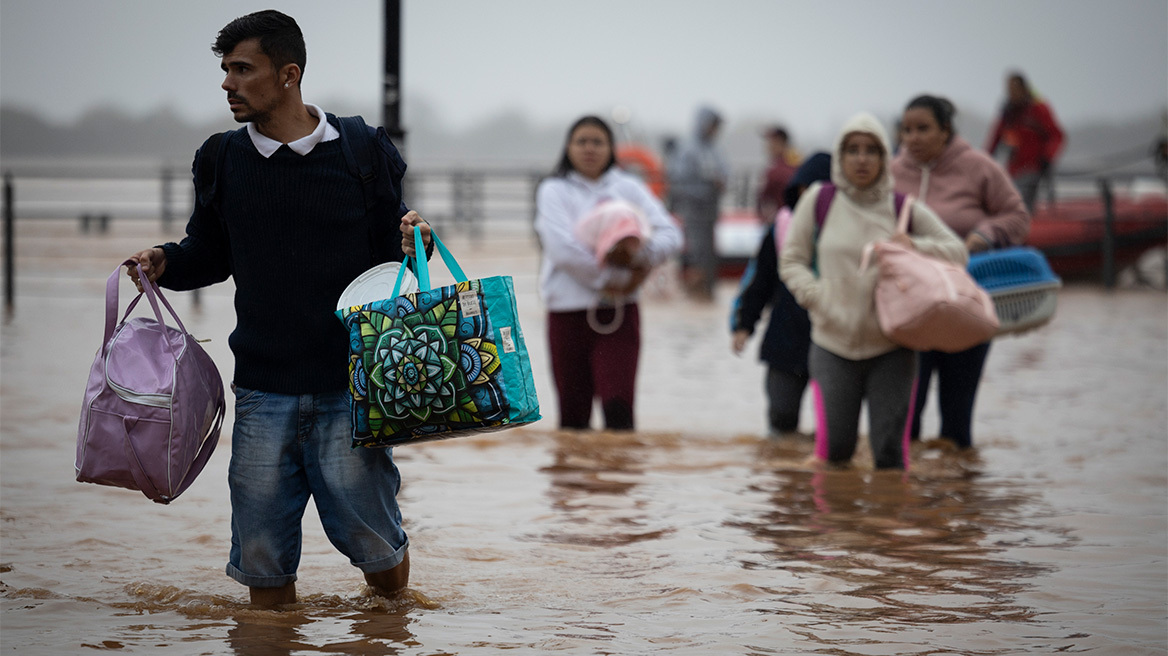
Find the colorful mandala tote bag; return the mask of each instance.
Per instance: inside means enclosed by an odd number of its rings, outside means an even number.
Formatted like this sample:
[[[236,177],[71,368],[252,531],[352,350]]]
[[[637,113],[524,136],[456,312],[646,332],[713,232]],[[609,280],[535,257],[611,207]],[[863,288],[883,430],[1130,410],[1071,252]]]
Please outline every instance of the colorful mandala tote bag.
[[[509,428],[534,422],[541,418],[531,366],[517,312],[513,280],[509,275],[470,280],[436,234],[431,232],[435,245],[457,284],[431,290],[426,258],[406,258],[418,280],[418,291],[399,295],[406,265],[401,266],[391,298],[341,309],[335,312],[348,329],[350,341],[349,368],[354,447],[387,447]],[[424,253],[420,234],[415,230],[416,253]]]

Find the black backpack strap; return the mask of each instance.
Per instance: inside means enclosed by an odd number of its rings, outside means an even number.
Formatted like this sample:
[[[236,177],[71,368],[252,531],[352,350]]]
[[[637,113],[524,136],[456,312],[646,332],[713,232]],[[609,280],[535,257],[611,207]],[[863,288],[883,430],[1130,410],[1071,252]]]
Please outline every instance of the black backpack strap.
[[[196,203],[215,213],[218,220],[225,239],[229,235],[225,219],[219,209],[219,200],[217,188],[217,183],[224,166],[225,157],[227,149],[226,143],[238,130],[213,134],[204,143],[198,153],[194,167],[194,174],[196,197]]]
[[[402,259],[404,255],[396,244],[391,245],[392,236],[397,234],[397,219],[405,213],[406,207],[402,197],[401,178],[405,173],[406,165],[382,128],[372,129],[361,116],[341,117],[327,114],[328,120],[338,130],[346,163],[352,175],[361,181],[367,213],[372,217],[369,229],[370,253],[373,263]],[[434,244],[432,240],[426,251],[427,259],[433,253]],[[382,207],[382,215],[373,215],[376,207]]]
[[[342,148],[350,173],[361,181],[365,200],[366,211],[370,210],[376,203],[376,188],[377,174],[376,161],[373,149],[376,147],[371,130],[361,116],[339,117],[328,115],[340,133]]]
[[[230,133],[222,132],[210,136],[199,150],[194,169],[194,173],[197,201],[204,206],[212,207],[215,203],[218,172],[221,151],[226,150],[221,147],[221,142]]]
[[[384,216],[376,216],[373,211],[378,203],[378,177],[377,162],[374,150],[377,146],[375,142],[374,132],[365,122],[361,116],[339,117],[326,113],[327,118],[337,129],[340,135],[341,147],[350,173],[361,181],[366,213],[371,219],[368,229],[369,254],[372,265],[390,260],[393,255],[385,250],[388,237],[389,223]]]

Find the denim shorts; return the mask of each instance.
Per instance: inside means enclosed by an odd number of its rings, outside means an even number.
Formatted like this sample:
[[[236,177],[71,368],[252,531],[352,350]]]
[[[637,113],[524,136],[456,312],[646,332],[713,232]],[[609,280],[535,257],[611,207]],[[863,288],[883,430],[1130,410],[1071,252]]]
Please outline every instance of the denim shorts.
[[[249,587],[280,587],[295,581],[301,553],[302,519],[309,497],[313,496],[324,530],[332,544],[363,572],[374,573],[390,569],[403,561],[408,544],[396,498],[401,481],[389,449],[351,448],[351,422],[348,391],[284,396],[235,386],[235,421],[232,437],[229,482],[232,511],[232,541],[226,575]]]

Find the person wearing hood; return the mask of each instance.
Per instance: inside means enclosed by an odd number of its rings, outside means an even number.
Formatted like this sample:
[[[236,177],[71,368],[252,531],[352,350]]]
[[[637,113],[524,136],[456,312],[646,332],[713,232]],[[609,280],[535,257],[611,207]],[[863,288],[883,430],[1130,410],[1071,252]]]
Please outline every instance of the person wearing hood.
[[[640,322],[636,293],[654,267],[679,252],[683,235],[654,193],[638,178],[616,165],[614,136],[608,125],[596,116],[584,116],[570,127],[556,172],[537,187],[535,227],[543,250],[539,290],[548,310],[548,338],[551,367],[559,402],[561,428],[589,429],[594,399],[599,399],[607,430],[633,430],[635,381],[640,347]],[[633,221],[623,221],[594,232],[591,240],[582,225],[602,206],[611,206],[615,200],[631,206],[641,214]],[[607,330],[599,333],[589,321],[590,312]]]
[[[714,230],[719,214],[719,200],[727,185],[730,170],[714,143],[722,123],[722,117],[711,108],[703,107],[698,112],[693,138],[682,145],[671,167],[669,185],[672,208],[683,221],[685,236],[684,264],[687,290],[695,299],[712,300],[717,271],[717,255],[715,249]]]
[[[924,202],[913,201],[909,234],[898,234],[888,140],[884,127],[869,113],[860,113],[844,123],[833,151],[831,179],[835,189],[821,226],[816,217],[817,200],[828,186],[816,182],[799,198],[780,256],[780,276],[800,304],[808,310],[812,327],[809,366],[817,412],[816,456],[833,464],[848,464],[855,452],[862,403],[867,399],[871,450],[876,469],[906,468],[909,409],[917,368],[915,352],[892,343],[880,330],[874,301],[877,267],[859,271],[864,246],[880,240],[893,241],[941,259],[965,265],[968,255],[961,241]]]
[[[936,212],[959,237],[963,238],[970,253],[1023,244],[1029,232],[1030,217],[1022,198],[1005,170],[985,153],[977,150],[956,134],[953,124],[955,108],[947,99],[924,94],[910,101],[904,110],[900,130],[902,149],[892,163],[896,191],[914,194]],[[911,435],[915,440],[920,436],[921,417],[933,371],[937,371],[941,426],[940,435],[962,448],[972,447],[971,426],[976,395],[990,341],[958,353],[935,351],[921,353]]]
[[[759,358],[767,364],[765,389],[767,393],[769,433],[773,437],[797,433],[803,396],[809,380],[808,355],[810,344],[810,318],[778,276],[778,252],[790,223],[791,211],[804,191],[813,183],[830,179],[831,159],[829,153],[821,152],[810,156],[795,172],[781,195],[784,204],[762,238],[758,252],[748,266],[741,283],[739,296],[732,305],[730,321],[732,334],[731,350],[737,355],[742,352],[764,310],[770,305],[769,321],[759,349]]]

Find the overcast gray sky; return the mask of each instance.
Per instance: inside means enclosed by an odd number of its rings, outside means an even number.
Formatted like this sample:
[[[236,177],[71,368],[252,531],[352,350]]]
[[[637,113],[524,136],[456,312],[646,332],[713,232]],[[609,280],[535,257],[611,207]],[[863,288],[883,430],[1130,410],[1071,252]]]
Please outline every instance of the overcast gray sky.
[[[405,126],[422,99],[445,123],[458,130],[513,108],[543,124],[565,123],[584,112],[609,112],[615,104],[630,107],[634,121],[667,130],[687,130],[696,104],[713,103],[731,120],[782,119],[796,132],[830,132],[855,110],[896,113],[908,99],[922,91],[947,95],[961,108],[991,115],[1001,100],[1004,73],[1022,68],[1065,123],[1122,119],[1168,106],[1168,0],[885,0],[874,2],[855,0],[596,0],[568,2],[549,0],[405,0],[403,70]],[[297,18],[306,36],[308,56],[304,82],[305,99],[320,104],[339,98],[372,105],[379,103],[383,17],[378,0],[247,0],[0,0],[0,102],[33,109],[56,121],[70,121],[96,105],[117,107],[138,115],[168,105],[187,118],[204,120],[228,115],[217,62],[208,47],[220,27],[238,15],[273,6]]]

